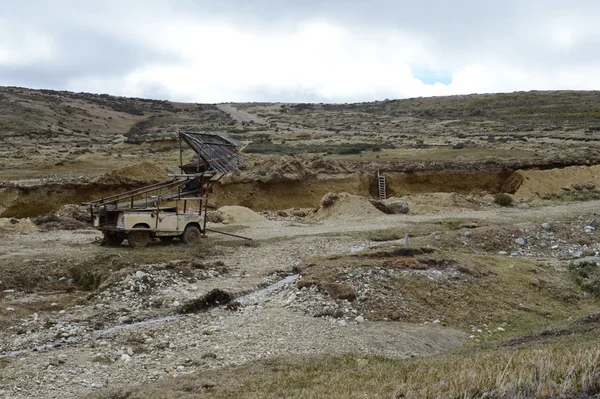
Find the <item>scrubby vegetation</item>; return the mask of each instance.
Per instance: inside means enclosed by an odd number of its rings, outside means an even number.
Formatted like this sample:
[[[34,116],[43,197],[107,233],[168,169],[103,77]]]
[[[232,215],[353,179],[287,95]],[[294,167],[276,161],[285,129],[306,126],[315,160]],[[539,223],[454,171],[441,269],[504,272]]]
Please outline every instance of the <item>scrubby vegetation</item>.
[[[343,143],[335,145],[317,144],[299,144],[294,146],[287,144],[276,144],[270,141],[261,141],[250,143],[243,151],[247,153],[266,154],[274,154],[289,155],[307,153],[321,153],[345,155],[354,154],[359,154],[365,151],[372,151],[377,152],[383,149],[392,149],[396,147],[388,143],[377,144],[369,143]]]
[[[201,398],[360,398],[511,398],[546,398],[595,397],[600,391],[600,345],[587,342],[578,344],[560,344],[509,350],[505,348],[430,358],[398,360],[375,357],[350,356],[296,359],[292,358],[275,359],[240,367],[217,374],[209,372],[162,381],[150,387],[116,389],[96,395],[95,399],[140,398],[153,399],[175,397],[184,399]]]
[[[499,193],[494,196],[494,203],[501,206],[508,207],[512,206],[513,204],[513,199],[510,195],[503,193]]]

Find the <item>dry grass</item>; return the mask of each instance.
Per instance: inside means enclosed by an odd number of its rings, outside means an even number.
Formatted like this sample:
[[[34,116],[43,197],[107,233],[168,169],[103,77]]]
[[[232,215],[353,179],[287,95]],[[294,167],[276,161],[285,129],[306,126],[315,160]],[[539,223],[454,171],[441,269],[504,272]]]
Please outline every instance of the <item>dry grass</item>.
[[[163,380],[152,386],[101,392],[96,398],[110,399],[125,398],[134,399],[145,398],[152,399],[177,397],[181,399],[203,398],[436,398],[571,398],[576,394],[593,395],[600,393],[600,344],[578,344],[547,346],[534,348],[486,351],[473,354],[457,354],[431,358],[398,360],[375,357],[363,357],[351,356],[295,359],[287,358],[272,360],[217,372],[208,372],[172,379]]]
[[[501,337],[519,334],[552,324],[572,316],[584,315],[595,311],[599,303],[594,299],[585,299],[583,291],[574,279],[571,270],[561,270],[527,259],[496,256],[479,256],[461,253],[455,251],[411,256],[397,252],[401,247],[390,246],[373,250],[362,251],[356,254],[314,258],[304,267],[299,268],[303,277],[297,285],[315,286],[335,299],[343,298],[338,293],[340,287],[356,294],[346,298],[352,301],[352,306],[372,320],[394,320],[416,323],[430,322],[438,318],[445,325],[472,333],[472,325],[483,331],[476,336],[482,340],[495,340]],[[497,331],[501,325],[506,331]]]

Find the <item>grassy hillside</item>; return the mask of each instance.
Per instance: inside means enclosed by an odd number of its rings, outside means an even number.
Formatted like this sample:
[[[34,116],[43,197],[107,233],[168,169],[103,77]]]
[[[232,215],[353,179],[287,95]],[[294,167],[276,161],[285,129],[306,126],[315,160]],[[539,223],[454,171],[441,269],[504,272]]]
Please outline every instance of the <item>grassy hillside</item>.
[[[72,92],[5,87],[0,87],[0,139],[5,145],[0,150],[0,179],[25,178],[49,174],[87,174],[87,170],[103,170],[102,165],[120,165],[142,160],[178,159],[174,139],[178,129],[208,131],[229,135],[241,141],[252,142],[245,151],[261,157],[308,154],[350,161],[392,162],[405,160],[439,162],[456,160],[483,161],[509,157],[516,160],[547,159],[547,163],[567,160],[592,163],[599,148],[600,93],[579,91],[524,92],[407,99],[350,104],[304,104],[258,103],[231,104],[234,110],[245,113],[244,118],[221,109],[214,104],[177,103],[166,101]],[[426,154],[414,150],[430,150]]]

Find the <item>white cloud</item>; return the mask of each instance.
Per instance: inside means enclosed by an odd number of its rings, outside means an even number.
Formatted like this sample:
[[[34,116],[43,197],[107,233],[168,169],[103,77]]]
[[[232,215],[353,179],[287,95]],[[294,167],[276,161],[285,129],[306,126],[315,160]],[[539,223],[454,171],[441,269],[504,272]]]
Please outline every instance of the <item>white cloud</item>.
[[[15,67],[51,60],[55,55],[56,46],[51,38],[43,32],[25,27],[20,27],[16,24],[12,24],[5,20],[0,20],[0,66],[8,66]]]
[[[146,96],[198,102],[287,100],[345,102],[407,97],[541,89],[600,89],[600,58],[594,54],[600,39],[600,4],[583,1],[573,8],[555,0],[523,2],[509,0],[501,6],[465,0],[453,2],[451,7],[441,0],[431,2],[428,7],[411,3],[380,0],[373,3],[359,1],[285,2],[258,0],[248,3],[223,3],[150,0],[144,3],[126,2],[120,8],[113,0],[94,6],[62,0],[62,7],[46,7],[43,15],[31,14],[32,22],[28,29],[0,27],[0,65],[26,65],[35,72],[51,68],[60,81],[48,80],[47,85],[77,91],[88,91],[134,96]],[[84,62],[95,55],[100,63]],[[427,85],[416,76],[426,76]],[[434,76],[446,83],[435,83]]]
[[[164,62],[141,66],[123,77],[117,90],[122,94],[139,95],[147,92],[147,87],[163,87],[174,98],[192,101],[256,101],[262,99],[253,97],[255,91],[297,93],[299,100],[306,93],[328,101],[357,101],[418,94],[424,85],[412,75],[411,64],[425,64],[432,58],[418,38],[388,30],[365,32],[354,32],[325,21],[315,21],[303,24],[293,31],[268,35],[238,29],[231,25],[205,23],[173,26],[150,38],[160,51],[173,53],[178,62]],[[86,85],[85,79],[71,82],[71,88]],[[87,89],[96,90],[98,81],[91,81]]]

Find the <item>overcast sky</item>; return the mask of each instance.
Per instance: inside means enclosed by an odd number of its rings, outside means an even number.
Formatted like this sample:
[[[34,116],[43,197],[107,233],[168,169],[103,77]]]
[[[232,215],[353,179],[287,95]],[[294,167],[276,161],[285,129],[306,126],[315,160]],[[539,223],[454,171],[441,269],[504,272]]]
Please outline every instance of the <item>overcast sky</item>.
[[[314,102],[349,102],[438,95],[558,89],[600,89],[600,1],[510,0],[411,0],[296,0],[174,0],[30,1],[0,0],[0,85],[92,92],[197,102],[258,101]]]

